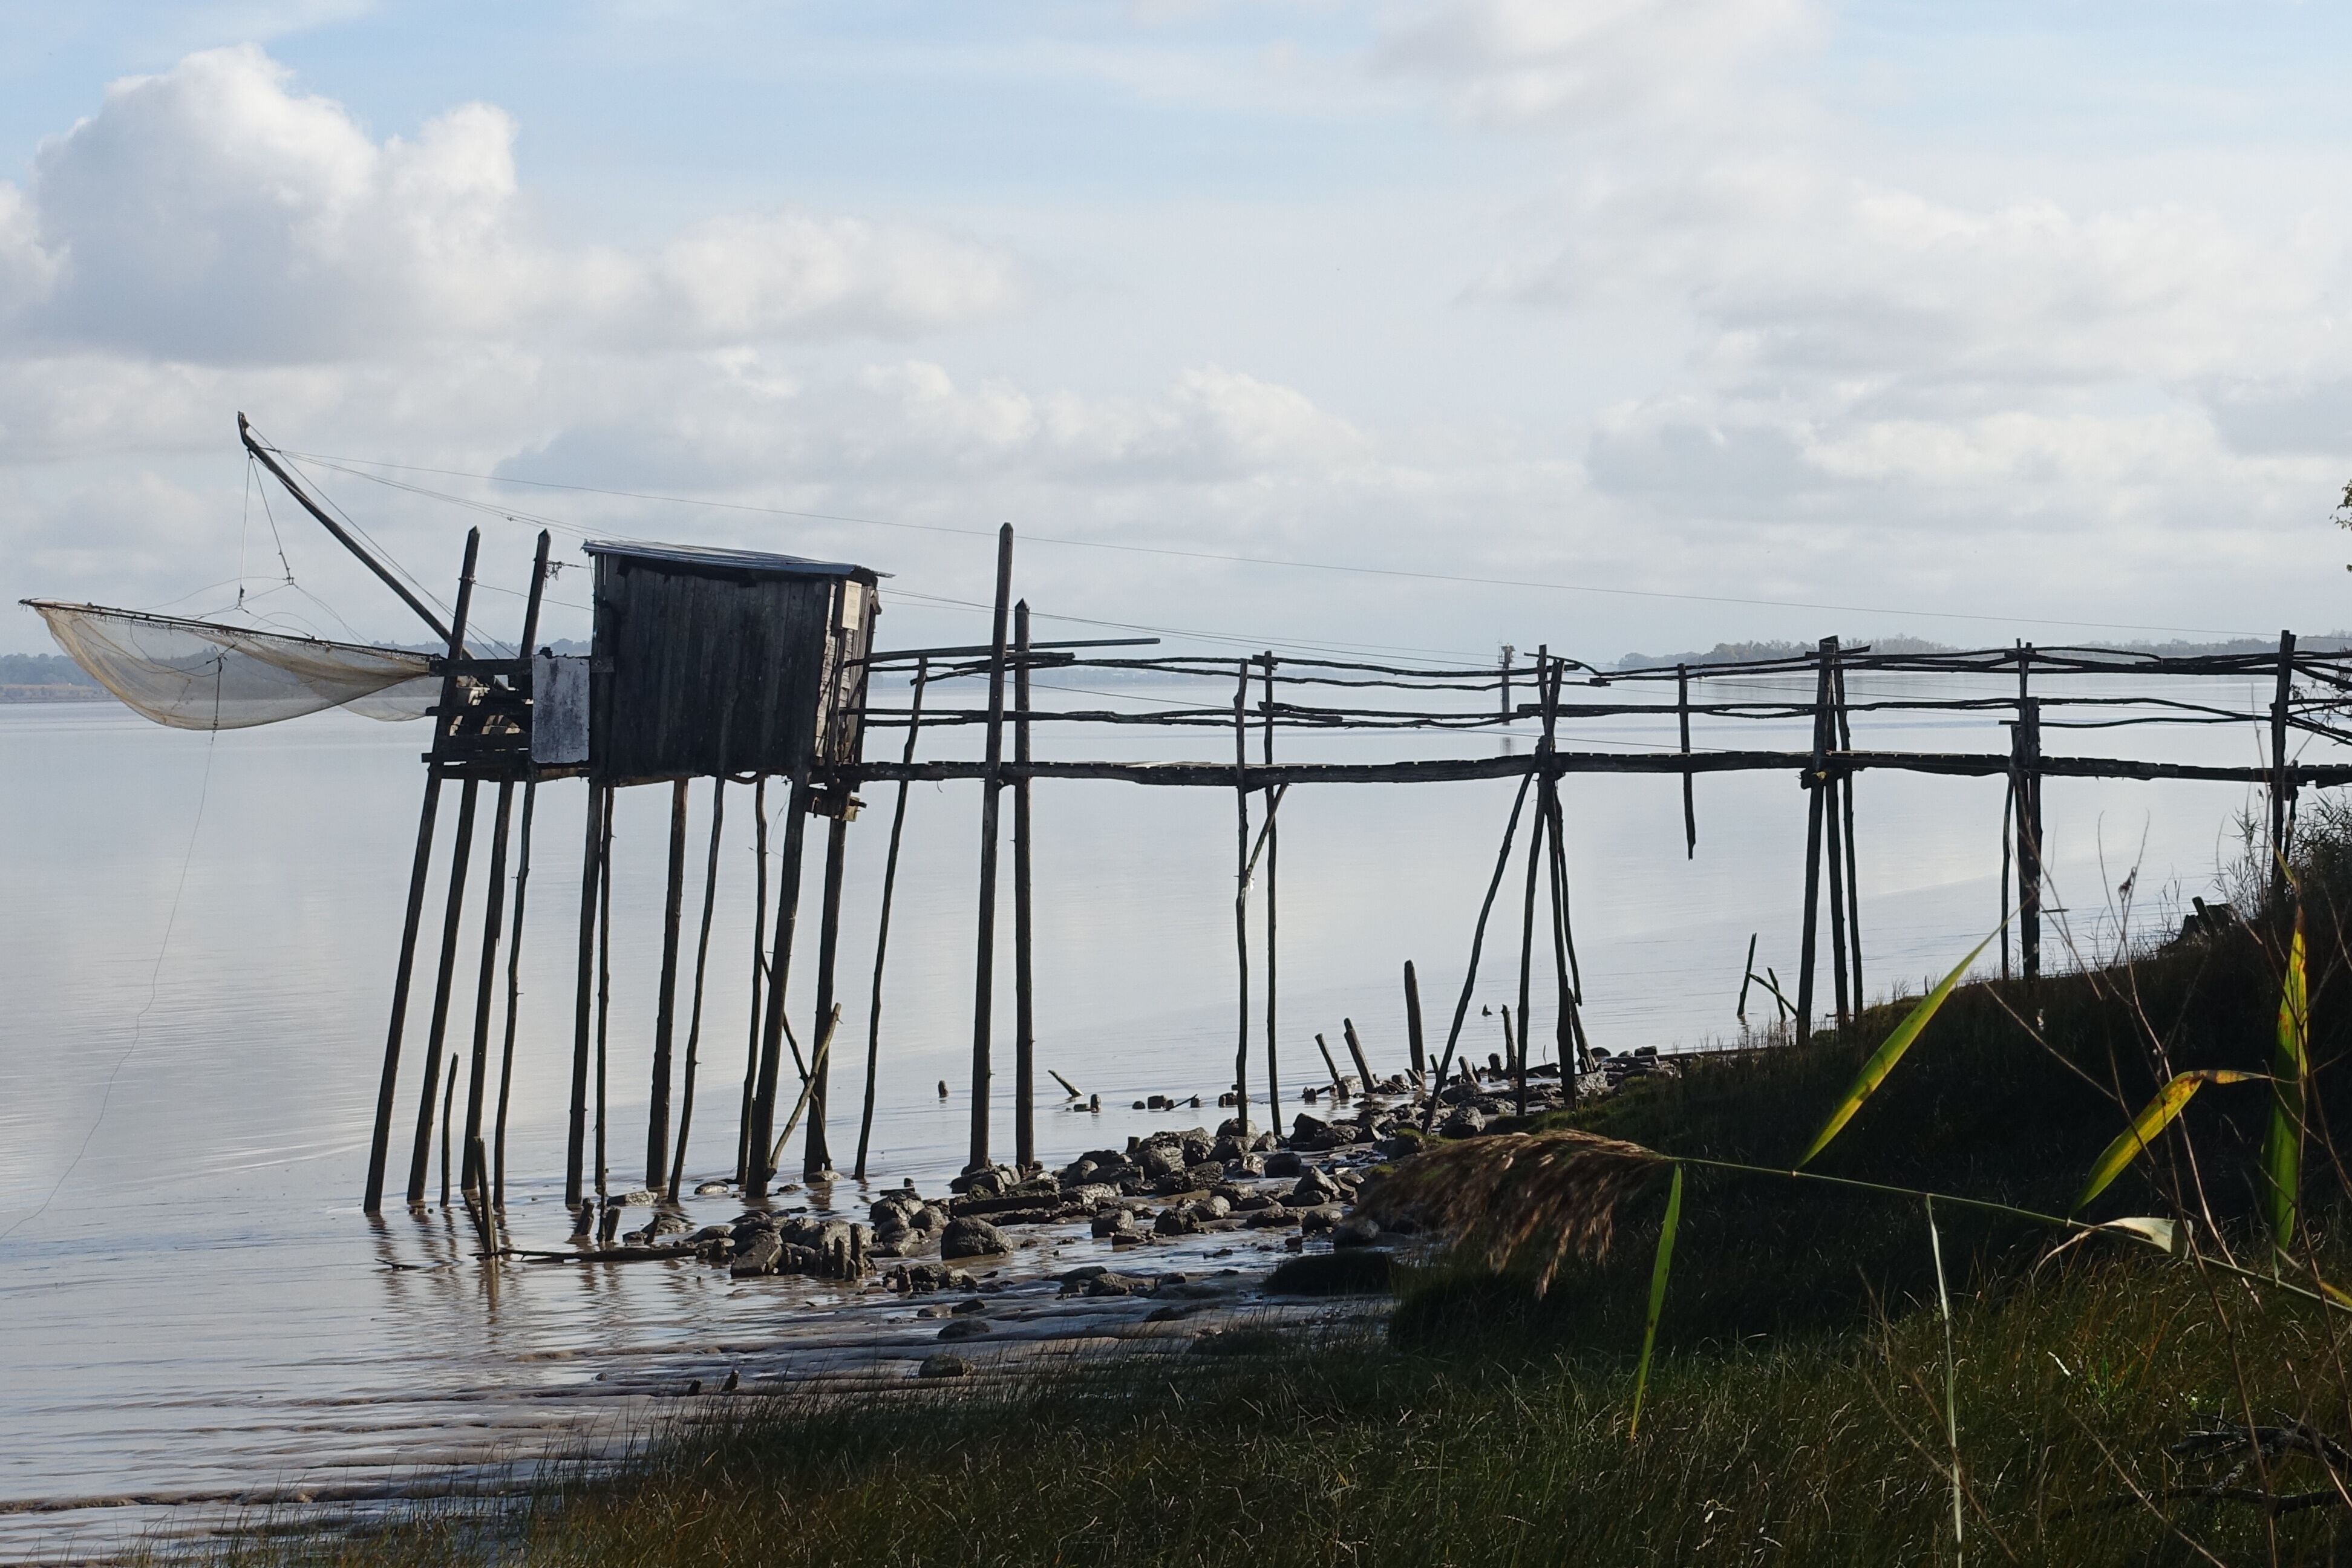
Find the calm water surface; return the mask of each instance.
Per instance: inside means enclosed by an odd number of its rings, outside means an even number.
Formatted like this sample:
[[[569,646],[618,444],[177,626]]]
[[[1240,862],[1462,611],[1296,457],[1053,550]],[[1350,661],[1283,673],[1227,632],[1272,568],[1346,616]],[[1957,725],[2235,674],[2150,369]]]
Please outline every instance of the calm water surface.
[[[158,729],[110,704],[0,707],[0,1292],[12,1371],[0,1384],[0,1502],[166,1497],[455,1462],[547,1432],[541,1395],[583,1385],[614,1363],[782,1330],[824,1288],[735,1289],[719,1270],[505,1268],[495,1292],[439,1213],[371,1226],[356,1209],[421,776],[422,730],[332,715],[215,738]],[[1055,781],[1036,785],[1040,1061],[1105,1099],[1100,1116],[1041,1110],[1042,1152],[1054,1162],[1171,1121],[1125,1108],[1146,1092],[1213,1095],[1229,1081],[1234,1037],[1231,795]],[[1700,778],[1698,857],[1685,860],[1678,786],[1663,777],[1573,777],[1565,784],[1579,941],[1595,1045],[1685,1047],[1738,1038],[1733,1010],[1744,948],[1793,977],[1805,812],[1793,778]],[[1294,1081],[1344,1015],[1355,1018],[1377,1068],[1403,1064],[1401,962],[1417,961],[1434,1034],[1450,1009],[1513,785],[1504,783],[1292,791],[1280,836],[1282,1058]],[[977,788],[915,785],[897,910],[877,1097],[876,1181],[935,1187],[961,1164],[967,1127]],[[1864,934],[1874,995],[1945,968],[1997,919],[2000,782],[1868,774],[1857,791]],[[2210,885],[2235,814],[2260,803],[2243,785],[2047,783],[2052,879],[2077,946],[2105,952],[2116,939],[2116,886],[2137,866],[2135,926],[2155,930]],[[559,1246],[569,1226],[560,1202],[583,786],[542,790],[527,933],[510,1168],[512,1224],[521,1245]],[[618,818],[611,1163],[615,1191],[640,1185],[668,792],[627,791]],[[748,1024],[751,792],[730,788],[690,1177],[730,1174]],[[894,789],[877,787],[850,837],[834,1152],[845,1167],[854,1152],[878,877]],[[2044,750],[2259,763],[2265,737],[2253,722],[2193,731],[2051,731]],[[68,1553],[151,1526],[169,1510],[89,1508],[0,1514],[0,1553]],[[1284,735],[1286,756],[1492,754],[1497,739]],[[1860,730],[1857,744],[2005,752],[1998,716]],[[1499,1049],[1499,1020],[1481,1011],[1516,994],[1516,919],[1500,919],[1464,1047]],[[1697,744],[1800,748],[1804,724],[1699,726]],[[1656,746],[1659,725],[1570,721],[1566,745]],[[1213,731],[1124,754],[1223,757]],[[808,1037],[811,939],[793,975],[795,1026]],[[708,784],[694,794],[692,915],[709,819]],[[400,1119],[413,1126],[421,992]],[[2248,682],[2228,700],[2252,715],[2269,693]],[[452,1014],[453,1040],[469,1032],[469,982]],[[1092,750],[1044,731],[1043,757]],[[863,1205],[848,1183],[810,1201]],[[1010,1152],[1010,1106],[998,1105],[999,1154]]]

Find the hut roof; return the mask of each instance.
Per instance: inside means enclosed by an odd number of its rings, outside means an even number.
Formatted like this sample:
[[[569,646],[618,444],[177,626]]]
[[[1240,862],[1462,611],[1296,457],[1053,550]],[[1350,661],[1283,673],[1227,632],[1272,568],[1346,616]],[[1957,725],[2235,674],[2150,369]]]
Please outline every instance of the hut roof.
[[[883,574],[873,569],[853,563],[824,562],[785,554],[704,546],[621,541],[591,541],[583,545],[583,552],[593,556],[614,556],[707,571],[779,577],[848,577],[873,586]]]

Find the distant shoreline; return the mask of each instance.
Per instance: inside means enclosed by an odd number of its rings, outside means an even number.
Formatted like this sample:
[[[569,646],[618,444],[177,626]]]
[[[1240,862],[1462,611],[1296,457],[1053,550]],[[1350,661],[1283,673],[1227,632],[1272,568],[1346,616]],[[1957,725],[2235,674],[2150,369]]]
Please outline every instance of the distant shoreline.
[[[58,683],[32,685],[17,684],[0,684],[0,703],[41,704],[65,702],[90,702],[109,700],[110,695],[101,688]]]

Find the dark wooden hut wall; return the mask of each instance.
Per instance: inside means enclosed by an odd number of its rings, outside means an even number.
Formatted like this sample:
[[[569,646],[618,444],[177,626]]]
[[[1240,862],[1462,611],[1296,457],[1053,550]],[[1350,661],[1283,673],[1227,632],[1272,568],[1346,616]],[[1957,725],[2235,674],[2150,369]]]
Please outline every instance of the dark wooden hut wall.
[[[600,782],[617,784],[706,775],[788,773],[816,744],[829,658],[830,630],[845,580],[827,576],[793,576],[602,553],[598,558],[594,645],[599,656],[592,697],[596,748],[591,763]],[[873,595],[854,583],[866,605]]]

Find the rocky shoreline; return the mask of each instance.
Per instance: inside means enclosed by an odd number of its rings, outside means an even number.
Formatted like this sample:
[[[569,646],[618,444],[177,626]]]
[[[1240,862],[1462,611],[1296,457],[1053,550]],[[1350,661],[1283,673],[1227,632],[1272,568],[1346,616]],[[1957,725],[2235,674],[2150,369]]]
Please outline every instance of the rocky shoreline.
[[[1249,1232],[1289,1253],[1410,1246],[1412,1239],[1355,1210],[1360,1185],[1375,1167],[1412,1157],[1428,1138],[1472,1138],[1519,1113],[1518,1089],[1499,1058],[1464,1071],[1432,1098],[1400,1075],[1365,1088],[1350,1076],[1307,1097],[1318,1108],[1349,1115],[1295,1114],[1287,1134],[1247,1128],[1238,1115],[1210,1128],[1165,1129],[1130,1138],[1124,1149],[1092,1149],[1055,1172],[994,1166],[961,1174],[937,1197],[908,1186],[873,1198],[863,1221],[812,1210],[799,1186],[788,1186],[726,1223],[696,1226],[649,1192],[630,1194],[583,1209],[575,1252],[520,1254],[545,1263],[689,1260],[724,1269],[737,1281],[793,1275],[911,1298],[958,1292],[972,1300],[937,1336],[950,1342],[982,1337],[986,1292],[1006,1289],[991,1272],[1058,1226],[1108,1246],[1118,1261],[1059,1271],[1064,1295],[1148,1295],[1160,1288],[1149,1257],[1171,1243]],[[1619,1058],[1597,1052],[1594,1070],[1577,1075],[1571,1089],[1556,1066],[1530,1069],[1524,1103],[1529,1117],[1613,1092],[1633,1079],[1677,1070],[1644,1051]],[[622,1234],[625,1210],[648,1205],[654,1212],[639,1227]],[[696,1190],[703,1198],[733,1193],[731,1184],[709,1182]]]

